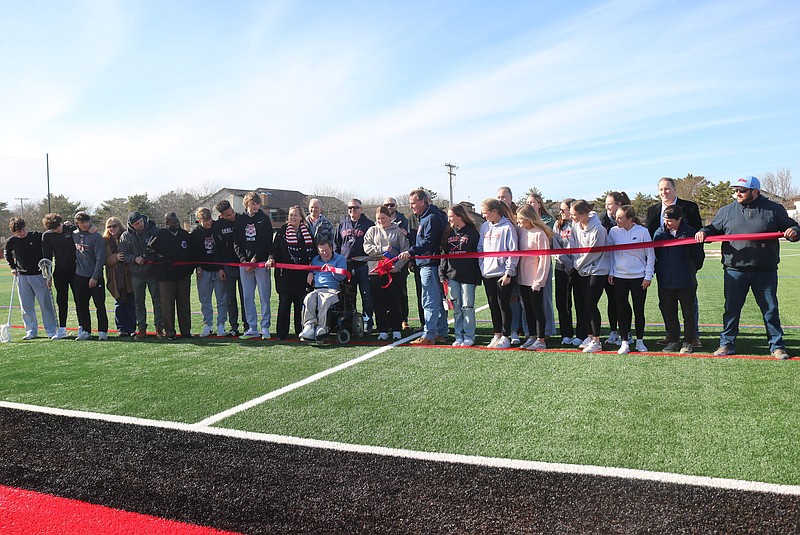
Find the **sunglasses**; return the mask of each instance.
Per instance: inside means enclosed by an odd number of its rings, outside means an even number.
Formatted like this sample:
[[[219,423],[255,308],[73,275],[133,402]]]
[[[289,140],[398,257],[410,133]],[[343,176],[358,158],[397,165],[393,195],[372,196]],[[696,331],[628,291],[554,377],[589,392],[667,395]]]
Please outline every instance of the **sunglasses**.
[[[752,191],[753,190],[749,188],[735,187],[737,188],[733,188],[735,192],[735,193],[739,193],[741,194],[746,193],[750,191]]]
[[[350,210],[357,210],[361,209],[361,206],[348,206],[347,209]]]
[[[394,203],[384,203],[383,206],[388,208],[392,208],[396,206],[396,204]]]
[[[108,229],[117,228],[120,226],[117,224],[111,224],[106,227]]]

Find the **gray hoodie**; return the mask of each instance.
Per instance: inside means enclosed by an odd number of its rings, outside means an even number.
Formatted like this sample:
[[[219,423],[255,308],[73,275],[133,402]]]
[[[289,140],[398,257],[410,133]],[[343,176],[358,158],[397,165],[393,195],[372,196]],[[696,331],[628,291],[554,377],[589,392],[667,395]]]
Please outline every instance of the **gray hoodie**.
[[[598,247],[607,245],[607,232],[596,213],[590,211],[589,220],[585,229],[578,223],[573,223],[569,248]],[[609,274],[611,261],[610,253],[580,253],[571,255],[574,260],[574,267],[582,277],[593,275],[600,276]]]

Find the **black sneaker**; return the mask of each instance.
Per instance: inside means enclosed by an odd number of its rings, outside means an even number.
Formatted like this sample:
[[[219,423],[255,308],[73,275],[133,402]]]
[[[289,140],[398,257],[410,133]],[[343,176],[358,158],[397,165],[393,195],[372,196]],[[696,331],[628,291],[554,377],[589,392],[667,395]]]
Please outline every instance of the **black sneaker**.
[[[666,345],[662,351],[666,353],[678,353],[681,349],[682,345],[680,343],[676,342],[671,342],[667,344]]]
[[[234,329],[236,328],[229,330],[226,334],[226,336],[231,337],[237,337],[237,338],[242,335],[241,334],[238,329]]]

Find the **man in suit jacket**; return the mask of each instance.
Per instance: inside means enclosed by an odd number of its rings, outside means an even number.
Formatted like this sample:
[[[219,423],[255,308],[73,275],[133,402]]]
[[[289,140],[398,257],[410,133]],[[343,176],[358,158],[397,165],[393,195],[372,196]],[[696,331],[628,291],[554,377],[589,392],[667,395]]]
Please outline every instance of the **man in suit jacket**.
[[[648,229],[652,237],[658,229],[663,223],[663,215],[664,211],[668,206],[675,205],[680,206],[683,212],[683,218],[692,228],[699,229],[703,227],[702,219],[700,215],[698,205],[691,201],[677,198],[676,185],[674,179],[670,177],[664,177],[659,180],[658,185],[659,195],[661,202],[648,207],[645,225]],[[699,307],[696,294],[695,297],[695,320],[694,331],[696,335],[691,341],[693,347],[702,347],[699,337],[700,333],[699,326]],[[659,342],[667,344],[666,338]]]
[[[698,205],[691,201],[677,198],[676,185],[674,179],[668,177],[664,177],[659,180],[658,185],[659,195],[661,202],[648,207],[645,226],[648,228],[652,238],[656,231],[663,223],[663,212],[666,207],[672,205],[676,205],[681,206],[685,219],[692,228],[698,229],[703,227]]]

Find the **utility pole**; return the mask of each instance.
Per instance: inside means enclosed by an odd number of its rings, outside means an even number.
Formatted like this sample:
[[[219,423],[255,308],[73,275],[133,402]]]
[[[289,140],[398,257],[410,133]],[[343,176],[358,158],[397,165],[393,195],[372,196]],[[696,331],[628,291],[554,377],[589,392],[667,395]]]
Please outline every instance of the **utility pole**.
[[[444,166],[448,168],[449,180],[449,189],[450,197],[449,195],[450,204],[452,205],[454,204],[453,195],[453,185],[454,179],[456,174],[454,170],[459,168],[456,164],[450,163],[446,163]]]
[[[20,217],[24,216],[23,215],[23,209],[24,211],[23,202],[25,200],[29,200],[29,198],[15,198],[15,200],[19,200],[20,202]]]
[[[48,213],[52,212],[51,211],[51,202],[50,181],[49,158],[49,153],[46,153],[46,159],[47,181],[47,193]]]

